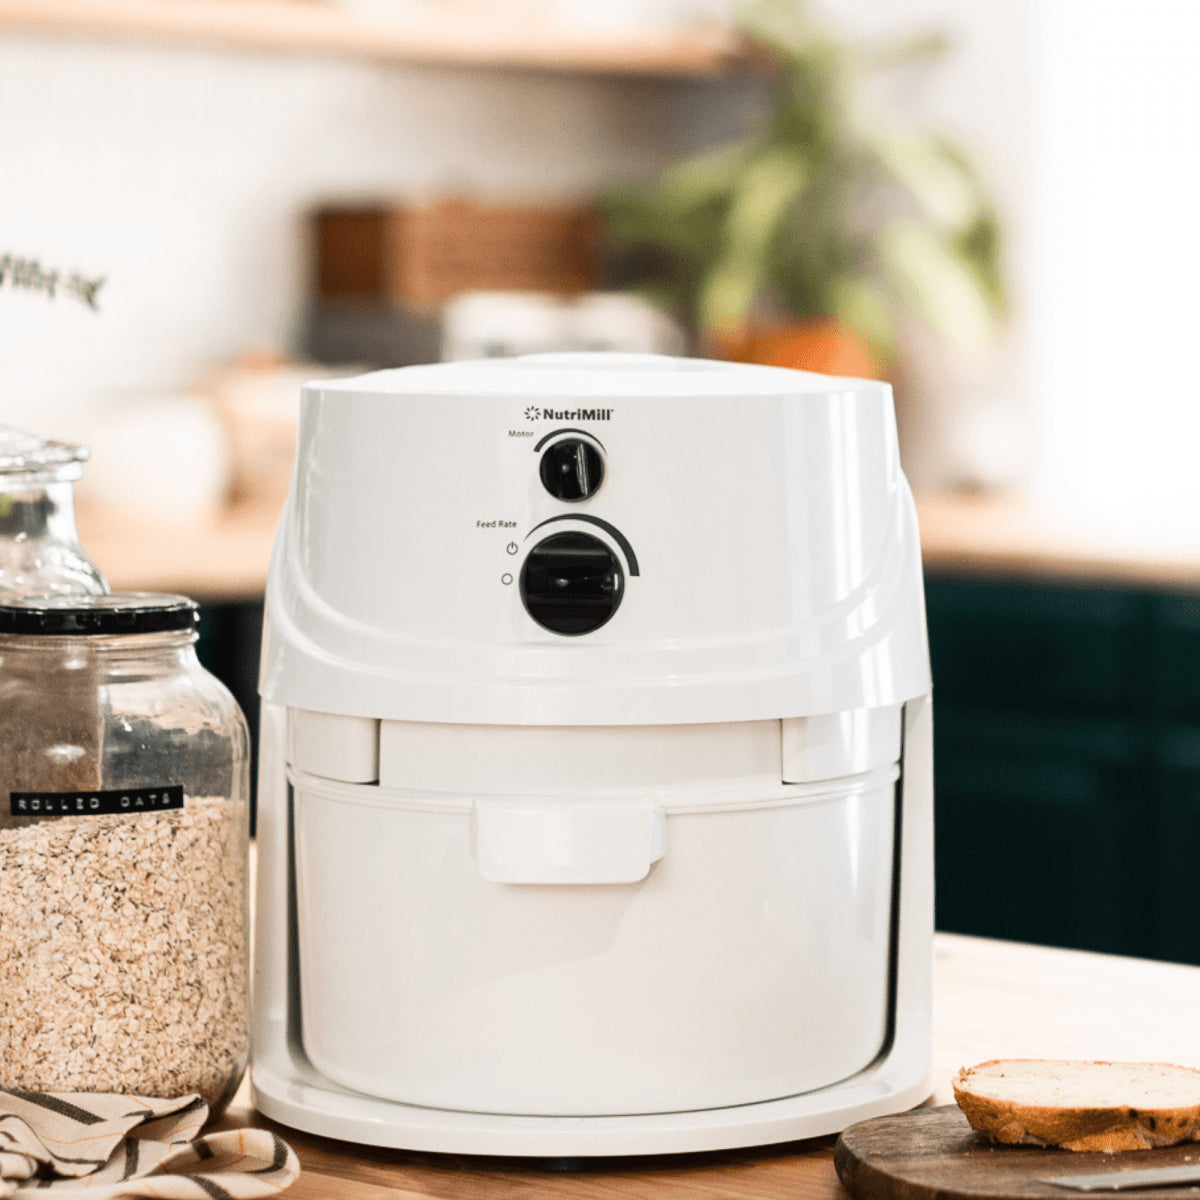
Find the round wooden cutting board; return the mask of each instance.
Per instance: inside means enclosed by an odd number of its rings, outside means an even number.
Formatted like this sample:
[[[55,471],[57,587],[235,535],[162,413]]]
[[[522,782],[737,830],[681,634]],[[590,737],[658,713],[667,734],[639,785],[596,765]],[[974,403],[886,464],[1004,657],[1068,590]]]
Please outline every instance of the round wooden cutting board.
[[[1200,1186],[1146,1188],[1128,1192],[1083,1192],[1045,1182],[1047,1177],[1200,1163],[1200,1144],[1194,1142],[1158,1149],[1117,1153],[1075,1152],[1058,1149],[996,1145],[972,1130],[962,1112],[953,1105],[869,1120],[847,1128],[835,1145],[835,1164],[840,1180],[856,1200],[973,1200],[978,1197],[1006,1200],[1094,1200],[1098,1197],[1128,1196],[1130,1200],[1193,1200],[1200,1195]]]

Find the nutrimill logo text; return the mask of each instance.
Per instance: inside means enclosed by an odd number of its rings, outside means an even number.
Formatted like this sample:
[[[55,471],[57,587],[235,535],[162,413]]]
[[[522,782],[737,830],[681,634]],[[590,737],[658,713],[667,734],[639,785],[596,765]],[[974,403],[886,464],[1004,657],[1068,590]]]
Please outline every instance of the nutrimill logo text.
[[[562,421],[566,420],[575,421],[607,421],[611,419],[613,410],[609,408],[588,408],[566,409],[540,408],[536,406],[528,406],[525,410],[525,418],[531,421],[546,420]]]

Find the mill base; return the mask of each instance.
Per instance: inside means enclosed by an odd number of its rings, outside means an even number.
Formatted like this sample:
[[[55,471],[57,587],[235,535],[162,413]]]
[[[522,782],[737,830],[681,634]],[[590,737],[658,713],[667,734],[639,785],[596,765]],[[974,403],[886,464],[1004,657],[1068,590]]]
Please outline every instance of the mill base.
[[[283,1077],[259,1061],[251,1072],[254,1105],[267,1117],[298,1130],[363,1144],[429,1152],[545,1158],[586,1158],[707,1151],[786,1142],[836,1133],[854,1122],[915,1107],[930,1095],[930,1082],[921,1071],[912,1079],[895,1056],[887,1056],[849,1080],[814,1092],[753,1104],[691,1112],[599,1117],[534,1117],[460,1112],[412,1106],[356,1094],[323,1079],[308,1067],[304,1079]]]

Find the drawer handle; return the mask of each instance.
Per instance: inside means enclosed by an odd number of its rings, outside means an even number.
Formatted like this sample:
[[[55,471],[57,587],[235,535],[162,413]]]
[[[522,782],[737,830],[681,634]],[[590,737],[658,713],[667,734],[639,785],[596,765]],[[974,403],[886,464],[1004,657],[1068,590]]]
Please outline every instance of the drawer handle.
[[[644,880],[653,864],[664,855],[665,811],[656,803],[644,800],[607,799],[594,801],[556,798],[488,798],[473,802],[473,843],[478,872],[486,881],[510,884],[626,884]]]

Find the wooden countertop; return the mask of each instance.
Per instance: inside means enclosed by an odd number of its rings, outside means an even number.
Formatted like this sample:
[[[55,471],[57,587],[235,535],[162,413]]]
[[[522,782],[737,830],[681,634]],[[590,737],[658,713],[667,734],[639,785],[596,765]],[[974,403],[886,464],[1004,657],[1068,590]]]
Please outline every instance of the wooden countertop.
[[[257,598],[263,592],[281,501],[263,502],[233,506],[210,521],[182,527],[145,518],[78,509],[78,528],[83,546],[115,591],[179,592],[204,601]]]
[[[918,496],[918,508],[925,565],[928,572],[975,575],[985,577],[1170,588],[1200,587],[1200,538],[1073,520],[1018,498],[988,495],[972,496]],[[80,510],[80,535],[91,556],[116,590],[179,591],[207,601],[261,596],[281,500],[234,506],[208,523],[189,528]]]
[[[940,934],[935,951],[934,1103],[952,1103],[950,1080],[957,1068],[994,1057],[1035,1056],[1172,1061],[1200,1068],[1200,968]],[[847,1200],[833,1168],[833,1136],[760,1149],[616,1160],[612,1164],[572,1173],[551,1172],[518,1160],[423,1154],[359,1147],[276,1127],[302,1160],[302,1177],[284,1194],[287,1200],[416,1200],[423,1197],[501,1200],[570,1197],[592,1200],[651,1197],[711,1200]],[[245,1087],[226,1120],[233,1124],[269,1124],[251,1112]]]
[[[1141,525],[1121,525],[1064,513],[1020,496],[976,495],[919,496],[917,502],[925,567],[930,572],[1099,584],[1191,589],[1200,586],[1200,538],[1193,532],[1160,529]]]

